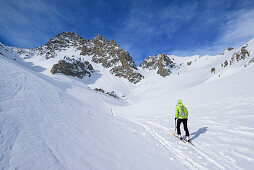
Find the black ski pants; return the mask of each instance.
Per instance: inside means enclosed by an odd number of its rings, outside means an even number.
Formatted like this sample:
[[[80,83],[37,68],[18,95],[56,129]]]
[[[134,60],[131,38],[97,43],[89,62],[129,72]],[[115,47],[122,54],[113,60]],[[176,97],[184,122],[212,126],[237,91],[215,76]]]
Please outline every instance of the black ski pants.
[[[177,119],[177,134],[180,135],[181,135],[180,127],[181,123],[183,123],[185,132],[187,137],[188,135],[189,137],[189,133],[187,125],[187,120],[189,119]]]

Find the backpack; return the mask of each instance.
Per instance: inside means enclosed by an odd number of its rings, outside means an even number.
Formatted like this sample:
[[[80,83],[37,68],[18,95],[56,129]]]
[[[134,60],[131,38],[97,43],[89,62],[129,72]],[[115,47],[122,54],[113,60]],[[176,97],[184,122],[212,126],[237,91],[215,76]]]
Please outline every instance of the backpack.
[[[182,106],[180,107],[181,111],[181,117],[184,117],[188,115],[188,112],[186,107]]]

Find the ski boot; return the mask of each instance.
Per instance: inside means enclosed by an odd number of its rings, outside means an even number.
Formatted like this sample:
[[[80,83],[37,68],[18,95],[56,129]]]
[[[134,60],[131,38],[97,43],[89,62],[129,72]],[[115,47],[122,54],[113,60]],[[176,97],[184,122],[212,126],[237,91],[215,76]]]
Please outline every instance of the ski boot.
[[[189,142],[189,136],[186,136],[185,139],[186,142]]]
[[[178,136],[178,139],[182,140],[183,139],[181,135],[178,134],[177,138]]]

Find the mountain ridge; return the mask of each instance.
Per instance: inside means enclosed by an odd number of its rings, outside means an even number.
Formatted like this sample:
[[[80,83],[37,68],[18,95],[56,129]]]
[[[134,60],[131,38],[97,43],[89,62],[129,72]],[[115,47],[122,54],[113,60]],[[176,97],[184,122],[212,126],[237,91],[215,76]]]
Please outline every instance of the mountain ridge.
[[[238,63],[244,63],[240,66],[246,67],[252,63],[253,63],[254,59],[253,53],[254,39],[247,42],[244,46],[235,49],[230,47],[223,52],[215,56],[200,56],[180,57],[164,54],[160,54],[153,56],[149,56],[141,62],[139,66],[137,67],[133,59],[130,55],[128,51],[122,50],[114,40],[110,41],[103,37],[99,34],[91,39],[91,40],[83,38],[77,34],[72,32],[62,32],[54,38],[50,38],[48,42],[43,46],[31,49],[27,49],[12,47],[7,47],[14,51],[15,55],[20,57],[25,60],[29,60],[33,57],[41,56],[48,60],[56,60],[50,66],[49,70],[56,68],[59,63],[69,63],[73,61],[68,67],[76,70],[71,70],[69,71],[78,74],[77,70],[80,66],[76,63],[81,60],[92,66],[88,68],[92,68],[95,64],[99,64],[108,70],[111,74],[120,78],[123,78],[134,84],[138,83],[145,78],[143,71],[148,71],[157,70],[157,74],[163,77],[167,77],[174,73],[179,74],[184,71],[187,67],[192,68],[205,58],[209,58],[206,60],[212,60],[214,64],[210,64],[209,68],[207,68],[212,75],[222,71],[223,73],[223,68],[227,68]],[[65,68],[66,64],[62,64],[62,66],[58,68],[58,72],[65,74],[68,68]],[[83,73],[88,72],[86,68],[81,75],[89,75],[89,78],[93,73],[86,74]],[[218,63],[210,58],[216,58],[221,63],[218,67]],[[74,74],[67,73],[66,75],[70,75],[83,78]],[[71,55],[63,55],[65,52]],[[217,75],[222,77],[222,73]],[[66,58],[70,59],[67,62]],[[52,74],[54,74],[53,70]]]

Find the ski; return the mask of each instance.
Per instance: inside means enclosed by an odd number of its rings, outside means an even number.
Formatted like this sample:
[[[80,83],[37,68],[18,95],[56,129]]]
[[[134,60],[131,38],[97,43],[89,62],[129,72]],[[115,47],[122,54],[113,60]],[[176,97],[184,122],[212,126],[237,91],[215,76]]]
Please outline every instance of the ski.
[[[184,142],[185,144],[186,142],[186,141],[182,139],[180,139],[176,136],[175,136],[174,132],[172,135],[174,136],[179,140]]]
[[[189,143],[190,145],[195,146],[194,144],[189,141],[183,140],[186,142],[184,143]]]
[[[187,143],[193,146],[196,146],[194,144],[189,141],[183,140],[185,139],[180,139],[173,133],[171,134],[181,141],[184,141],[182,142]]]

